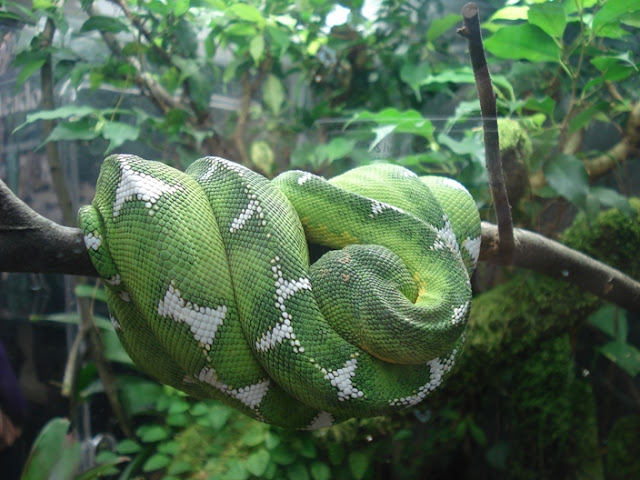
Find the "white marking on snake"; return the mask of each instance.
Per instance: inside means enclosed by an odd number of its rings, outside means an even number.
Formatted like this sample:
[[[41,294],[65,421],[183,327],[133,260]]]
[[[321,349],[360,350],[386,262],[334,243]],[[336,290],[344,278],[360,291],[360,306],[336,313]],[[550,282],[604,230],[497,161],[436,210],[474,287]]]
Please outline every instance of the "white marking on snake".
[[[306,172],[299,177],[297,181],[299,185],[302,185],[314,177],[314,175],[310,173]]]
[[[460,255],[460,249],[455,233],[452,228],[450,221],[447,215],[443,214],[444,225],[441,229],[437,229],[437,236],[433,246],[431,248],[434,250],[439,250],[447,248]]]
[[[403,406],[407,407],[416,405],[423,401],[427,396],[430,393],[440,386],[443,380],[445,374],[449,372],[454,366],[454,360],[458,349],[454,349],[450,355],[443,361],[439,358],[435,358],[427,363],[430,369],[430,377],[427,383],[419,387],[416,394],[394,399],[389,402],[389,406]]]
[[[470,302],[468,301],[458,307],[454,308],[451,320],[453,325],[456,325],[463,321],[466,317],[469,309]]]
[[[381,213],[385,210],[393,210],[399,212],[404,213],[404,211],[398,207],[374,200],[371,200],[371,208],[372,212],[369,216],[372,218],[377,215]]]
[[[277,323],[273,328],[263,334],[256,342],[256,350],[263,352],[268,350],[287,339],[293,347],[294,353],[303,353],[304,349],[296,337],[291,324],[292,315],[287,312],[286,308],[285,301],[289,299],[297,292],[301,290],[311,290],[311,281],[307,278],[301,277],[297,280],[285,280],[282,274],[281,265],[277,263],[280,259],[277,257],[271,261],[273,274],[276,298],[275,306],[281,313],[282,321]]]
[[[158,308],[159,315],[171,318],[176,321],[187,323],[196,341],[201,342],[205,344],[212,345],[218,328],[223,322],[225,318],[227,310],[227,306],[221,305],[214,309],[209,307],[199,306],[186,301],[181,295],[181,292],[174,285],[173,280],[165,294],[164,299],[159,301]]]
[[[256,410],[269,389],[270,383],[269,379],[247,386],[238,388],[230,389],[228,385],[221,382],[218,377],[214,369],[205,367],[199,372],[198,379],[211,385],[227,395],[237,399],[250,408]]]
[[[117,319],[112,315],[110,315],[110,320],[115,330],[121,330],[121,326]]]
[[[356,388],[352,383],[352,379],[355,375],[355,371],[357,368],[357,358],[351,358],[345,362],[344,367],[333,370],[328,370],[324,368],[321,368],[321,372],[323,373],[326,380],[329,380],[332,386],[338,389],[338,398],[340,402],[351,398],[359,398],[364,396],[364,393]]]
[[[211,162],[210,166],[204,174],[199,178],[202,180],[206,180],[210,178],[213,174],[215,172],[221,168],[234,171],[240,175],[238,176],[244,176],[244,171],[249,170],[244,167],[238,164],[229,161],[223,158],[215,156],[207,157]]]
[[[122,291],[119,293],[119,297],[125,302],[130,302],[131,300],[128,292],[124,291]]]
[[[332,415],[327,412],[323,411],[319,413],[305,429],[306,430],[314,430],[328,427],[333,425],[334,419]]]
[[[481,245],[481,237],[479,236],[472,239],[469,237],[463,241],[463,246],[469,253],[474,263],[474,268],[477,263],[480,251]]]
[[[137,200],[145,202],[145,206],[149,211],[150,216],[154,212],[153,207],[163,194],[173,194],[180,191],[185,191],[181,185],[171,185],[161,180],[141,172],[133,171],[129,165],[123,160],[121,166],[121,178],[115,192],[115,199],[113,203],[113,217],[117,217],[121,209],[127,201],[133,201]]]
[[[87,250],[92,249],[95,251],[97,251],[101,245],[102,240],[98,232],[93,232],[84,236],[84,240],[85,246]]]
[[[105,279],[103,280],[113,286],[118,286],[121,282],[121,278],[120,274],[117,274],[108,279]]]

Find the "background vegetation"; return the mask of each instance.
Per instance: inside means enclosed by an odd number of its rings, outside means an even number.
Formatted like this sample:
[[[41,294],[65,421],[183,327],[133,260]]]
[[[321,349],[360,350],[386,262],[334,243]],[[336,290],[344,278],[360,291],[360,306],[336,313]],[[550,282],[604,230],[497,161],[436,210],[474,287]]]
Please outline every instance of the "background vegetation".
[[[433,173],[456,177],[471,189],[484,219],[491,220],[478,103],[464,40],[455,35],[461,5],[442,1],[326,1],[142,0],[82,1],[80,5],[34,0],[32,10],[5,0],[2,19],[23,24],[15,64],[20,68],[19,83],[40,73],[44,98],[42,110],[28,116],[25,125],[43,121],[51,159],[59,142],[77,142],[88,160],[81,167],[88,178],[97,173],[97,158],[111,152],[137,153],[184,168],[201,155],[215,154],[243,163],[270,177],[287,168],[302,168],[330,176],[362,163],[383,160],[397,162],[420,174]],[[633,447],[638,441],[640,356],[638,318],[567,285],[515,270],[483,266],[474,279],[475,299],[465,359],[447,386],[426,404],[399,417],[354,421],[316,433],[290,432],[254,422],[215,402],[198,402],[138,376],[120,348],[97,293],[96,318],[105,355],[114,365],[115,377],[98,377],[99,365],[87,359],[72,382],[71,398],[115,413],[99,426],[121,439],[97,458],[103,464],[84,477],[106,472],[124,478],[391,478],[490,478],[630,478],[640,473]],[[501,117],[500,134],[510,199],[518,225],[545,233],[640,278],[638,204],[628,200],[637,192],[640,107],[637,85],[640,6],[636,0],[510,1],[481,2],[481,20]],[[46,468],[75,468],[79,456],[50,454]],[[57,420],[45,434],[59,439],[69,426]],[[96,296],[93,285],[76,288],[82,299]],[[73,211],[60,176],[59,199]],[[117,392],[105,406],[104,389]],[[60,315],[59,322],[78,318]]]

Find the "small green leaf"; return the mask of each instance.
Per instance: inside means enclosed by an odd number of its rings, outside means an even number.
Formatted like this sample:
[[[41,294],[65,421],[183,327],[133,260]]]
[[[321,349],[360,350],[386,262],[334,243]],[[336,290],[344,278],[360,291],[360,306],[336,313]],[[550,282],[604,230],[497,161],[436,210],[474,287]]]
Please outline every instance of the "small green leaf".
[[[314,461],[310,467],[311,477],[315,480],[330,480],[331,476],[331,471],[330,467],[326,464],[318,461]]]
[[[171,458],[165,455],[161,454],[153,454],[144,464],[142,470],[145,472],[149,472],[167,467],[171,462]]]
[[[117,121],[110,121],[105,123],[102,129],[102,136],[106,139],[110,141],[109,147],[107,149],[106,153],[108,153],[120,146],[126,141],[132,141],[137,139],[140,133],[140,126]]]
[[[450,32],[454,31],[452,27],[460,23],[460,14],[449,14],[447,16],[433,20],[430,25],[427,31],[426,37],[428,42],[432,42],[444,34]]]
[[[130,439],[125,439],[117,443],[116,450],[117,452],[124,455],[129,455],[134,454],[139,452],[142,448],[139,443],[134,440]]]
[[[279,115],[285,98],[284,88],[280,80],[274,74],[269,74],[267,77],[263,86],[263,101],[276,117]]]
[[[632,215],[634,211],[630,203],[628,198],[621,194],[616,190],[604,187],[591,187],[588,195],[595,197],[599,202],[601,204],[607,207],[615,208],[628,217]]]
[[[248,471],[253,475],[259,477],[263,475],[268,465],[270,458],[268,451],[264,450],[259,450],[248,457],[245,465]]]
[[[249,4],[241,3],[237,3],[232,5],[228,8],[226,12],[233,16],[234,16],[245,21],[257,24],[260,27],[264,26],[266,22],[261,12],[254,6]]]
[[[597,328],[614,339],[620,342],[627,342],[628,326],[626,312],[611,304],[607,304],[589,316],[588,321],[589,324]]]
[[[560,2],[546,2],[548,3],[536,4],[531,6],[528,11],[528,18],[530,24],[538,26],[549,35],[557,38],[561,38],[564,32],[567,22],[566,14],[564,8]]]
[[[309,480],[309,475],[307,470],[304,464],[299,462],[296,462],[287,468],[287,477],[291,480]]]
[[[95,122],[90,119],[86,118],[75,121],[70,121],[59,123],[53,130],[45,142],[56,141],[63,141],[92,140],[98,137],[98,133],[95,129]]]
[[[262,444],[265,440],[266,436],[265,434],[265,430],[261,424],[256,424],[248,429],[241,437],[241,442],[245,445],[252,447]]]
[[[56,418],[51,420],[43,427],[34,443],[22,473],[21,480],[38,480],[52,478],[51,474],[55,472],[56,478],[72,478],[80,463],[80,444],[68,432],[70,425],[69,419]]]
[[[263,173],[268,175],[272,173],[275,167],[274,154],[268,142],[261,140],[261,141],[252,142],[250,150],[250,157],[253,164],[256,167]]]
[[[531,98],[527,99],[523,106],[523,108],[530,110],[542,112],[550,117],[553,113],[557,102],[548,96],[541,99],[535,98]]]
[[[275,462],[281,465],[289,465],[293,463],[296,459],[296,454],[291,450],[289,446],[284,444],[279,444],[276,448],[272,450],[271,459]]]
[[[263,55],[265,46],[264,37],[260,34],[252,39],[249,45],[249,51],[255,65],[258,65]]]
[[[630,375],[635,377],[640,371],[640,350],[629,344],[618,341],[612,341],[598,349],[603,355],[616,364]]]
[[[423,83],[430,73],[430,68],[428,64],[423,62],[417,64],[411,63],[406,63],[401,67],[400,74],[400,79],[411,87],[418,101],[421,101],[420,87],[425,83]]]
[[[355,480],[361,480],[365,475],[369,466],[370,458],[363,452],[356,451],[349,454],[348,459],[349,467],[352,475]]]
[[[603,34],[602,29],[611,23],[616,22],[622,17],[628,13],[635,11],[640,10],[640,4],[634,0],[608,0],[599,11],[597,11],[593,18],[593,28],[596,33]]]
[[[562,154],[555,157],[545,165],[544,173],[549,185],[555,190],[557,194],[565,198],[579,207],[584,209],[589,189],[589,178],[582,162],[574,156]]]
[[[503,58],[521,60],[527,60],[533,62],[559,62],[560,58],[560,49],[554,40],[545,31],[534,25],[525,24],[503,27],[485,41],[485,47],[489,52],[498,57]]]
[[[143,442],[147,443],[156,442],[167,439],[169,436],[169,429],[163,426],[159,425],[143,425],[137,429],[136,434]]]

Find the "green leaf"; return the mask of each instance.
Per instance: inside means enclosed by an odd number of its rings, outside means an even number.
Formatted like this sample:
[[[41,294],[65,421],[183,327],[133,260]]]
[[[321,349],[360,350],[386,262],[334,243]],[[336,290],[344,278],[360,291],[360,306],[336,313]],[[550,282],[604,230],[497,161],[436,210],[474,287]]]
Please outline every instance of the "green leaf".
[[[608,0],[599,11],[597,11],[593,18],[593,29],[596,33],[601,34],[603,33],[602,29],[611,23],[616,22],[622,17],[628,13],[635,11],[640,10],[640,3],[634,0]]]
[[[36,121],[41,120],[66,119],[72,117],[82,117],[92,115],[98,115],[100,110],[87,106],[79,106],[69,105],[51,110],[43,110],[33,113],[27,115],[25,122],[16,128],[13,132],[14,133],[25,126]]]
[[[97,31],[101,32],[118,33],[128,31],[128,26],[123,22],[117,18],[105,16],[95,15],[86,20],[81,27],[80,32]]]
[[[355,480],[361,480],[365,475],[369,466],[370,458],[363,452],[356,451],[349,454],[348,459],[349,467],[352,475]]]
[[[614,339],[620,342],[626,343],[628,331],[628,324],[626,314],[626,312],[611,304],[607,304],[589,316],[588,321],[589,324],[597,328]]]
[[[372,130],[375,135],[374,139],[371,143],[369,147],[370,152],[376,148],[380,142],[393,132],[397,127],[397,125],[382,125],[384,126],[377,127]]]
[[[171,462],[171,458],[165,455],[157,453],[148,458],[141,469],[145,472],[149,472],[167,467]]]
[[[132,141],[138,139],[140,132],[140,126],[117,121],[110,121],[105,123],[102,129],[102,136],[106,139],[110,141],[110,143],[106,151],[107,154],[120,146],[126,141]]]
[[[542,99],[534,98],[530,98],[523,104],[523,108],[530,110],[542,112],[548,116],[552,116],[557,102],[548,96],[543,97]]]
[[[608,123],[609,119],[605,112],[608,110],[609,106],[606,102],[599,102],[592,104],[585,108],[572,119],[569,126],[569,130],[571,133],[589,125],[592,120],[598,119]]]
[[[255,476],[259,477],[263,475],[268,465],[270,458],[268,451],[264,450],[259,450],[248,457],[246,461],[245,466],[250,473]]]
[[[234,458],[228,462],[228,468],[226,474],[222,478],[225,480],[244,480],[249,478],[250,474],[247,470],[244,463],[239,460]]]
[[[129,455],[134,454],[139,452],[142,448],[139,443],[134,440],[130,439],[125,439],[117,443],[116,450],[117,452],[124,455]]]
[[[304,464],[299,462],[296,462],[287,468],[287,477],[291,480],[309,480],[309,475],[307,470]]]
[[[640,350],[626,343],[618,341],[612,341],[603,346],[598,349],[602,354],[632,376],[636,376],[640,371]]]
[[[190,4],[190,0],[174,0],[171,2],[172,8],[172,12],[174,16],[179,17],[185,14],[189,10]]]
[[[426,37],[428,42],[432,42],[444,34],[453,31],[452,27],[460,23],[460,14],[449,14],[447,16],[433,20],[428,28]]]
[[[330,480],[331,476],[331,471],[330,467],[326,464],[319,461],[314,461],[310,467],[311,477],[315,480]]]
[[[250,150],[250,157],[252,164],[265,174],[270,175],[273,171],[275,166],[274,155],[273,151],[267,141],[260,140],[252,143]]]
[[[169,438],[170,433],[169,429],[163,426],[159,425],[142,425],[137,429],[136,434],[143,442],[148,443],[157,442]]]
[[[254,65],[258,65],[263,55],[265,47],[264,37],[261,35],[256,35],[251,41],[249,45],[249,50],[250,54],[254,61]]]
[[[528,15],[529,23],[539,27],[545,32],[552,37],[561,38],[564,32],[567,22],[567,20],[564,8],[560,2],[547,2],[533,5],[529,8]]]
[[[69,420],[61,418],[53,418],[42,429],[35,440],[21,476],[21,480],[35,480],[59,478],[63,479],[72,478],[80,464],[81,457],[80,444],[68,432],[70,425]]]
[[[265,430],[262,424],[256,424],[248,429],[241,437],[241,441],[244,445],[252,447],[262,444],[265,440],[266,437]]]
[[[276,448],[272,450],[271,455],[271,459],[275,462],[281,465],[289,465],[293,463],[296,459],[296,454],[292,451],[288,445],[283,444],[279,444]]]
[[[95,123],[92,119],[86,118],[75,121],[69,121],[58,124],[47,138],[45,142],[58,141],[67,141],[92,140],[98,137],[98,133],[95,129]]]
[[[604,187],[590,187],[589,195],[597,199],[599,203],[607,207],[616,208],[627,217],[631,217],[634,211],[630,203],[628,198],[621,194],[616,190]]]
[[[425,83],[423,83],[430,73],[430,68],[427,63],[422,63],[416,64],[410,63],[406,63],[401,67],[400,74],[401,80],[409,85],[412,89],[418,101],[421,101],[420,87]]]
[[[558,194],[581,208],[585,208],[587,196],[589,191],[589,178],[582,162],[574,156],[562,154],[555,157],[545,165],[544,173],[548,183]]]
[[[16,81],[17,86],[22,86],[26,82],[28,78],[41,68],[45,64],[45,59],[37,59],[22,67]]]
[[[259,27],[263,27],[266,23],[265,19],[260,11],[255,7],[253,5],[241,3],[237,3],[230,6],[226,11],[229,14],[245,21],[257,24]]]
[[[279,115],[285,98],[284,88],[280,80],[274,74],[269,74],[267,77],[263,86],[263,101],[276,117]]]
[[[560,58],[560,49],[553,39],[544,31],[535,25],[525,24],[520,25],[508,26],[500,29],[485,41],[485,47],[489,52],[498,57],[503,58],[521,60],[527,60],[533,62],[542,62],[546,61],[559,62]]]

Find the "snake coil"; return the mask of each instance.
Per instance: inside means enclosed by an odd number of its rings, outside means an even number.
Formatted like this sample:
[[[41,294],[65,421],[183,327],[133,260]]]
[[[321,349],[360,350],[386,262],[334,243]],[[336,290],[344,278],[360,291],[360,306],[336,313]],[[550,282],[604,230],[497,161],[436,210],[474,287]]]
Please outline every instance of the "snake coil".
[[[112,155],[103,162],[93,202],[79,211],[79,221],[90,257],[105,285],[111,320],[128,354],[140,368],[164,383],[200,398],[217,398],[259,420],[291,428],[321,428],[351,418],[386,414],[417,404],[442,383],[461,351],[471,298],[470,278],[480,249],[480,221],[473,199],[459,183],[440,177],[418,177],[406,169],[386,163],[356,168],[329,181],[306,172],[288,171],[271,181],[238,164],[216,157],[200,158],[184,172],[130,155]],[[331,250],[310,266],[307,244],[319,244]]]

